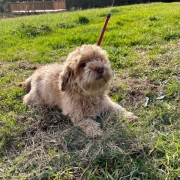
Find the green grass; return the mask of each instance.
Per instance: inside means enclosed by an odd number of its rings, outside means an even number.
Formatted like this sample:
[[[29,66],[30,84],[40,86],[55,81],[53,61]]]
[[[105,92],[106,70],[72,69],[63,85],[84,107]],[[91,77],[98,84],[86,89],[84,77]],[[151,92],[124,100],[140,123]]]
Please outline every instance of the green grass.
[[[140,119],[136,122],[129,122],[109,114],[102,119],[96,119],[101,122],[104,133],[103,138],[95,139],[87,137],[78,129],[73,126],[67,117],[62,116],[58,109],[27,107],[22,104],[22,98],[26,93],[20,88],[15,86],[15,82],[22,81],[28,77],[36,67],[49,63],[65,61],[68,54],[78,46],[85,44],[96,44],[98,39],[109,9],[94,9],[82,11],[68,12],[30,16],[25,16],[0,20],[0,148],[0,179],[42,179],[78,179],[103,180],[107,179],[114,180],[140,179],[145,180],[153,179],[164,180],[178,180],[180,176],[180,71],[180,3],[154,3],[117,7],[113,7],[112,16],[110,20],[102,42],[101,47],[108,52],[115,74],[110,87],[109,94],[113,100],[135,113]],[[147,96],[149,100],[144,103]]]

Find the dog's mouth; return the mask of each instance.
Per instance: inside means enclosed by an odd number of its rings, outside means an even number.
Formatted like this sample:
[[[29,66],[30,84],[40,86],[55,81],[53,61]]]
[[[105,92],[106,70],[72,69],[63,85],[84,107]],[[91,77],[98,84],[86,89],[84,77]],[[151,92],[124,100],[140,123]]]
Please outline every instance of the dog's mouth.
[[[90,95],[94,94],[94,95],[99,93],[103,93],[107,88],[108,87],[108,83],[111,77],[112,77],[112,73],[110,68],[102,67],[101,68],[91,69],[86,68],[84,73],[78,80],[79,87],[81,88],[84,93]]]
[[[104,76],[105,72],[104,67],[96,67],[94,71],[95,71],[96,75],[96,80],[102,79]]]
[[[112,76],[112,72],[110,68],[108,68],[105,66],[103,67],[99,67],[94,70],[95,78],[96,81],[102,81],[102,79],[104,83],[108,82]]]
[[[103,64],[100,64],[98,67],[97,64],[90,65],[86,65],[83,72],[79,78],[79,83],[80,87],[86,91],[95,92],[99,92],[100,88],[102,90],[106,85],[112,76],[112,72],[111,68],[107,65]]]
[[[99,80],[104,79],[104,75],[102,74],[97,74],[96,76],[96,80]]]

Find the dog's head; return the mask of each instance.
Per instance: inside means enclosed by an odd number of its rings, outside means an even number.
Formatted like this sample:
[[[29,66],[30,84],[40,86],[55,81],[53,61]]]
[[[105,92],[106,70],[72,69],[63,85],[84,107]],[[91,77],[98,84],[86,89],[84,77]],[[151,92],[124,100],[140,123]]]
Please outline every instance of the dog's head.
[[[101,93],[102,93],[107,89],[109,80],[112,76],[112,70],[110,66],[110,64],[107,53],[98,46],[94,45],[84,45],[82,46],[71,53],[69,55],[64,66],[64,68],[61,74],[60,73],[61,83],[60,87],[62,91],[68,90],[74,90],[82,94],[87,95],[95,95]]]

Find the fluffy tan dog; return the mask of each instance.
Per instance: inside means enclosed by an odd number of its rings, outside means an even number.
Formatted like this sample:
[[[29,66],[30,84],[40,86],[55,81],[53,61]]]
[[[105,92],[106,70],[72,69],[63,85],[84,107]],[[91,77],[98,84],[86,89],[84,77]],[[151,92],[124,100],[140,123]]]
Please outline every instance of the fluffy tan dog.
[[[132,119],[138,119],[133,113],[127,111],[119,105],[111,101],[107,94],[107,90],[109,85],[109,81],[112,76],[112,71],[108,57],[107,53],[98,46],[94,45],[84,45],[70,53],[64,65],[55,64],[47,65],[36,70],[25,82],[21,83],[21,86],[29,92],[24,98],[23,101],[26,105],[32,104],[37,105],[57,106],[60,110],[61,108],[63,114],[69,116],[74,125],[79,127],[89,136],[94,137],[101,136],[103,132],[99,124],[94,120],[97,116],[109,111],[117,112],[122,115]]]

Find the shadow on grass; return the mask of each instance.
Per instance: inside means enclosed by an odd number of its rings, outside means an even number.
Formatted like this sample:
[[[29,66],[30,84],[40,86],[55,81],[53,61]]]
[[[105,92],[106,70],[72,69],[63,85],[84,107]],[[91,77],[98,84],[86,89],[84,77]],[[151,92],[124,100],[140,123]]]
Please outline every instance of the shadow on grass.
[[[95,139],[86,136],[79,128],[75,127],[67,117],[63,116],[59,110],[55,108],[39,107],[29,107],[27,112],[23,115],[17,117],[17,121],[18,125],[21,124],[22,130],[18,132],[14,132],[10,141],[7,142],[3,148],[2,155],[3,163],[4,177],[14,176],[19,177],[24,176],[29,179],[48,179],[57,177],[60,179],[104,179],[129,179],[133,178],[148,179],[156,179],[158,176],[157,170],[148,158],[151,158],[152,162],[154,158],[149,156],[149,152],[152,150],[149,144],[144,146],[142,142],[140,142],[143,135],[143,132],[138,132],[141,128],[141,122],[129,122],[128,120],[113,114],[108,114],[103,117],[98,117],[97,121],[101,123],[101,127],[104,132],[103,137]],[[125,97],[126,101],[121,100],[121,104],[126,107],[129,104],[139,108],[141,107],[143,96],[148,93],[146,92],[148,86],[150,96],[158,93],[161,89],[147,81],[136,80],[132,81],[129,80],[121,83],[119,88],[119,83],[112,82],[113,85],[110,88],[110,96],[114,97],[114,93],[122,97],[125,93],[124,91],[128,92]],[[128,90],[123,84],[128,84]],[[143,141],[149,140],[146,136]],[[119,89],[120,87],[124,87],[125,89]],[[141,138],[138,138],[138,133],[141,137]]]
[[[101,122],[102,128],[105,132],[101,138],[95,139],[88,137],[79,129],[73,126],[69,119],[61,114],[61,112],[57,109],[30,107],[26,115],[28,117],[19,117],[19,123],[25,124],[20,133],[13,132],[13,140],[3,147],[5,153],[3,156],[5,166],[4,169],[6,173],[3,177],[15,176],[20,177],[24,175],[30,179],[43,179],[52,178],[56,176],[60,178],[64,177],[65,178],[96,179],[100,177],[112,176],[113,178],[117,178],[131,174],[132,177],[139,177],[138,172],[139,170],[134,171],[136,165],[133,159],[140,155],[142,150],[138,146],[137,140],[133,133],[130,130],[126,129],[126,122],[115,115],[109,114],[104,117],[98,117],[97,121]]]

